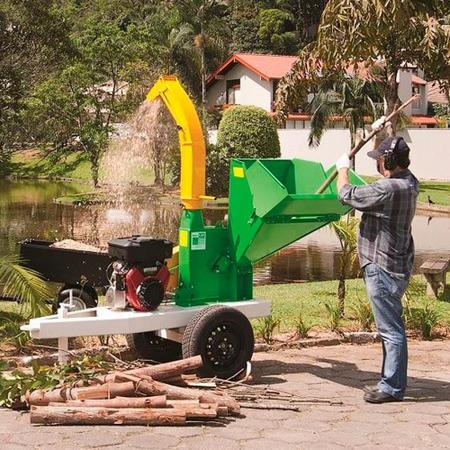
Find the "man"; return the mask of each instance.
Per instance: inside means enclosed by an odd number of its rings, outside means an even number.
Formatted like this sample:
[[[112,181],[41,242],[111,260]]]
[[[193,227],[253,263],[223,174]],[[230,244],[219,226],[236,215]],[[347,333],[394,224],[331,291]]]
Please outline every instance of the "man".
[[[371,304],[383,348],[383,361],[380,380],[376,386],[364,388],[364,400],[371,403],[381,403],[403,400],[407,381],[407,342],[403,320],[401,299],[406,289],[413,265],[414,253],[414,245],[411,233],[411,224],[415,211],[418,190],[418,181],[408,169],[409,163],[409,147],[401,137],[388,137],[367,155],[376,160],[378,170],[383,178],[369,185],[357,186],[350,184],[348,173],[350,162],[347,155],[341,156],[335,165],[338,171],[337,185],[340,201],[362,212],[358,241],[358,253],[366,287],[367,294]],[[373,127],[380,127],[384,122],[384,117],[374,123]]]

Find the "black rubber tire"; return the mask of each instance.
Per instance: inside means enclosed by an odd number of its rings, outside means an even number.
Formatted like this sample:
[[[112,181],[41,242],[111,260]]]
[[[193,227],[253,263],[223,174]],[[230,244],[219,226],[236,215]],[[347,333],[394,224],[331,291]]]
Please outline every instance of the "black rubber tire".
[[[82,307],[77,310],[84,309],[93,308],[97,306],[97,300],[92,297],[86,290],[80,287],[73,288],[65,286],[60,290],[57,296],[54,300],[52,304],[52,309],[53,313],[56,313],[58,309],[60,304],[66,301],[70,298],[70,292],[72,289],[72,295]]]
[[[160,363],[174,361],[182,358],[181,344],[177,342],[166,339],[156,335],[154,332],[145,332],[126,335],[127,344],[132,349],[143,359],[155,361]]]
[[[212,305],[197,312],[188,323],[184,333],[182,342],[183,358],[198,355],[202,355],[203,366],[197,373],[202,376],[209,377],[214,376],[225,379],[230,378],[246,367],[246,363],[251,360],[254,348],[254,336],[252,327],[246,316],[235,308],[221,305]]]

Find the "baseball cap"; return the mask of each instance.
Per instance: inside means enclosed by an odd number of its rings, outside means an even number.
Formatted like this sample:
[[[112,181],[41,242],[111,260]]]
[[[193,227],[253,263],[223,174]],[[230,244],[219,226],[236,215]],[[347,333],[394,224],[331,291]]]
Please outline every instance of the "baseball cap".
[[[385,155],[385,154],[391,147],[394,140],[397,140],[398,142],[395,149],[395,154],[405,152],[411,150],[407,144],[402,137],[386,137],[380,144],[377,148],[367,153],[368,156],[374,159],[377,159]]]

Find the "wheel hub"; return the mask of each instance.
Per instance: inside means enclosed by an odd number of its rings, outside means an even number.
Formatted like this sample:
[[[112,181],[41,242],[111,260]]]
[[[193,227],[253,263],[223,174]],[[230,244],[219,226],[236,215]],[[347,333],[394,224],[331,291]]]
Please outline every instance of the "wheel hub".
[[[79,311],[83,310],[87,308],[86,304],[81,298],[73,296],[72,299],[72,304],[69,297],[60,303],[69,305],[71,304],[72,306],[70,310],[71,311]]]
[[[218,367],[226,367],[232,364],[240,350],[240,345],[235,330],[227,324],[223,324],[215,327],[208,336],[206,342],[206,357],[211,364]]]

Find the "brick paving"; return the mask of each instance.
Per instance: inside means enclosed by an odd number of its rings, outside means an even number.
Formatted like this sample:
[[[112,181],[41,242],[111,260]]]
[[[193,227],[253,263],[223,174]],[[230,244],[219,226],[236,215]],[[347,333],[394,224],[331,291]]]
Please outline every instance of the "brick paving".
[[[361,346],[348,344],[331,347],[322,347],[255,354],[253,365],[255,383],[289,391],[308,399],[332,400],[343,404],[313,403],[305,404],[300,412],[277,410],[243,410],[245,417],[231,420],[228,424],[217,423],[206,426],[169,427],[115,426],[64,426],[54,427],[30,426],[28,415],[0,409],[0,448],[4,450],[29,448],[50,449],[98,448],[107,449],[175,449],[222,450],[335,449],[343,448],[374,449],[450,448],[450,341],[421,342],[413,341],[410,345],[410,374],[407,399],[403,402],[380,405],[368,405],[362,399],[361,386],[375,382],[379,368],[381,351],[379,343]]]

